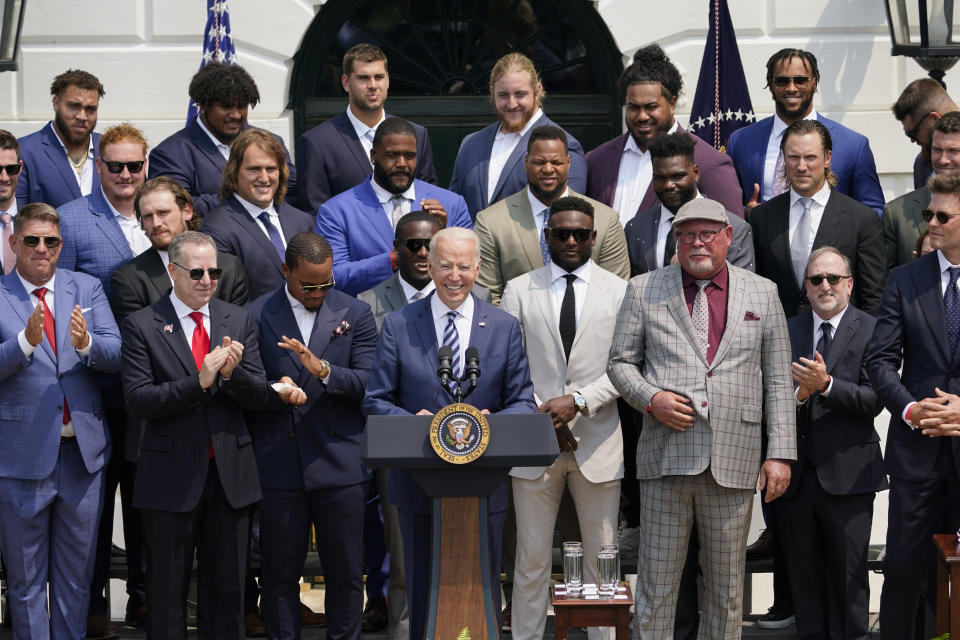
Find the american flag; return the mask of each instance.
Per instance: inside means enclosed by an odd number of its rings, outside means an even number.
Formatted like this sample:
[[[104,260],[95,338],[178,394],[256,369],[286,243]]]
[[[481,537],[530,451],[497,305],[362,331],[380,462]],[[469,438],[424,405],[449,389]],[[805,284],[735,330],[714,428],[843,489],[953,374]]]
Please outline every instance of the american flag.
[[[199,68],[203,68],[208,62],[217,62],[231,64],[237,64],[237,58],[233,40],[230,33],[230,22],[228,0],[207,0],[207,18],[204,32],[203,51],[201,62]],[[197,116],[198,110],[197,105],[190,101],[188,108],[187,125]]]
[[[733,131],[753,123],[756,119],[752,106],[727,2],[727,0],[710,0],[710,27],[689,122],[689,130],[719,150],[723,150]]]

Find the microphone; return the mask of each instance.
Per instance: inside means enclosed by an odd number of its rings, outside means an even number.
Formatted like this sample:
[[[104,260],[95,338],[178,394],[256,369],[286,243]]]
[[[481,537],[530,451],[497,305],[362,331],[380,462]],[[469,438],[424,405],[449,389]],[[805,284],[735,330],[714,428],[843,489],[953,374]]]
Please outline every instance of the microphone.
[[[443,386],[447,388],[449,382],[453,374],[451,361],[452,361],[453,354],[452,349],[448,346],[445,345],[440,347],[438,354],[438,367],[437,374]]]
[[[477,380],[481,374],[479,362],[479,350],[475,347],[472,346],[467,348],[465,355],[465,374],[471,389],[477,385]]]

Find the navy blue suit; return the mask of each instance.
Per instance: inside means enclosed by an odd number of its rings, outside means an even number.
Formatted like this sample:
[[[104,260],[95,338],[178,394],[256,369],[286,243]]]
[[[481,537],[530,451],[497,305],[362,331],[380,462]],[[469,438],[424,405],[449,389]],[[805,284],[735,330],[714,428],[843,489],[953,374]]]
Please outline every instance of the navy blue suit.
[[[334,274],[337,288],[353,295],[371,288],[392,275],[393,271],[388,254],[393,250],[395,231],[369,180],[365,180],[352,189],[330,199],[318,210],[313,230],[325,237],[332,247],[334,256]],[[442,204],[447,214],[447,227],[473,227],[464,199],[457,194],[415,179],[414,192],[417,203],[421,199],[436,199]]]
[[[345,111],[301,134],[296,146],[296,155],[300,176],[297,206],[302,210],[314,212],[329,199],[359,184],[372,174],[370,158],[359,141],[353,126]],[[429,137],[426,129],[415,123],[411,123],[416,132],[417,144],[417,163],[415,178],[433,184],[437,182]]]
[[[149,157],[148,174],[149,179],[160,176],[169,176],[184,186],[189,192],[193,200],[194,212],[202,217],[221,202],[219,195],[226,160],[195,119],[182,129],[167,138],[151,150]],[[296,171],[284,143],[286,159],[290,172],[287,187],[286,201],[293,204],[296,200]],[[273,134],[279,141],[283,144],[282,138]],[[245,124],[244,129],[248,128],[250,124]]]
[[[520,140],[506,162],[492,193],[488,193],[488,184],[490,157],[494,141],[500,125],[499,120],[476,132],[470,134],[463,139],[454,166],[450,189],[464,197],[473,220],[480,211],[526,187],[528,180],[524,164],[530,132],[536,127],[546,125],[560,126],[541,113],[541,116]],[[570,165],[567,183],[570,189],[579,193],[587,193],[587,167],[582,146],[569,132],[567,137],[570,159]]]
[[[263,230],[250,216],[236,197],[232,196],[206,215],[203,222],[203,231],[213,237],[219,250],[237,256],[247,272],[250,298],[254,299],[275,289],[285,282],[281,266],[283,261]],[[288,242],[295,234],[313,229],[313,217],[285,203],[276,207],[283,237]]]
[[[54,130],[52,121],[41,129],[18,140],[23,166],[18,178],[16,199],[19,210],[31,202],[44,202],[56,208],[82,196],[75,172],[66,156]],[[99,174],[94,163],[93,168],[92,194],[100,190]],[[99,144],[100,134],[92,133],[94,160],[99,157]]]
[[[412,415],[423,409],[434,412],[450,403],[436,376],[438,344],[431,308],[432,294],[425,299],[409,304],[390,315],[384,320],[363,406],[367,415]],[[469,346],[476,347],[481,355],[482,374],[469,402],[480,409],[487,409],[492,413],[534,413],[537,409],[520,328],[516,318],[474,297],[474,310]],[[426,622],[430,568],[430,501],[406,470],[391,470],[387,499],[397,506],[402,531],[410,616],[410,639],[422,638]],[[500,615],[499,585],[501,541],[507,506],[507,481],[489,498],[490,574],[493,580],[494,610]]]
[[[247,307],[257,323],[263,363],[269,380],[289,376],[307,393],[307,403],[301,407],[248,414],[264,496],[261,506],[261,527],[263,558],[262,610],[270,638],[298,638],[300,622],[299,578],[306,555],[310,523],[316,527],[318,550],[327,587],[325,601],[328,637],[358,639],[361,633],[364,505],[370,474],[359,458],[364,422],[360,407],[377,341],[377,329],[369,305],[336,290],[330,290],[318,312],[310,340],[304,340],[291,309],[285,286],[256,300]],[[296,353],[276,346],[283,335],[303,341],[314,355],[331,363],[330,385],[326,385],[302,366]],[[333,333],[345,321],[351,329],[334,338]]]
[[[931,438],[910,427],[901,417],[908,403],[935,396],[934,387],[953,394],[960,394],[960,353],[950,354],[940,276],[938,251],[890,271],[877,317],[876,325],[867,355],[869,380],[891,415],[885,451],[885,469],[890,478],[890,495],[883,588],[880,607],[881,624],[890,637],[912,638],[912,626],[926,569],[933,566],[935,552],[931,540],[932,533],[954,533],[960,524],[960,454],[956,438]]]
[[[829,130],[833,146],[830,167],[837,178],[836,190],[874,209],[878,214],[882,214],[884,198],[877,174],[874,157],[867,137],[819,114],[816,118]],[[732,159],[739,177],[745,205],[752,196],[755,183],[763,186],[763,174],[768,142],[773,128],[773,115],[732,133],[726,152]]]

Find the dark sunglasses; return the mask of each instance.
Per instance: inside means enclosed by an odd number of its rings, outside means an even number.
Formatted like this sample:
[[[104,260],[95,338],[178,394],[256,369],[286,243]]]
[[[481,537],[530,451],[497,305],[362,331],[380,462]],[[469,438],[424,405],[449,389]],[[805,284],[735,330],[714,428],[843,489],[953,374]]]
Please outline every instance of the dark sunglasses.
[[[430,244],[430,239],[410,239],[401,241],[411,253],[417,253],[423,248],[429,250]]]
[[[130,174],[136,174],[141,172],[146,161],[131,161],[127,162],[113,161],[104,161],[104,163],[111,174],[120,174],[125,166]]]
[[[22,237],[22,241],[23,245],[29,248],[36,248],[42,240],[48,249],[54,249],[61,245],[62,240],[60,237],[50,236],[27,235]]]
[[[300,288],[301,292],[306,293],[317,291],[323,291],[331,288],[335,286],[335,281],[332,276],[329,282],[320,284],[312,284],[304,285],[295,275],[294,278],[297,282]]]
[[[17,164],[0,165],[0,172],[5,171],[11,177],[18,175],[21,171],[21,167],[20,163],[15,163]]]
[[[586,242],[591,237],[593,230],[588,228],[578,228],[574,229],[564,228],[557,228],[547,227],[547,229],[553,238],[561,242],[567,242],[572,235],[575,238],[576,242],[581,244]]]
[[[716,237],[723,229],[718,229],[716,230],[703,230],[697,233],[690,231],[680,231],[676,232],[677,239],[683,244],[692,245],[697,237],[704,244],[709,244],[713,242]]]
[[[932,112],[928,112],[920,119],[917,122],[913,128],[905,133],[908,138],[911,142],[917,142],[917,135],[922,125]]]
[[[947,224],[951,218],[956,217],[960,214],[951,214],[941,211],[935,211],[928,209],[921,210],[921,215],[924,221],[928,223],[935,217],[936,217],[938,223],[942,225]]]
[[[191,280],[198,281],[202,279],[205,272],[209,275],[210,280],[218,280],[222,275],[224,269],[218,268],[208,268],[210,269],[195,268],[189,269],[177,263],[171,261],[171,263],[178,267],[187,271]]]
[[[798,87],[803,87],[810,81],[810,77],[803,75],[798,75],[794,76],[777,76],[772,79],[775,87],[782,88],[786,87],[792,82]]]
[[[827,274],[822,275],[815,275],[804,278],[807,280],[814,286],[820,286],[825,278],[831,286],[835,286],[845,279],[852,277],[847,275]]]

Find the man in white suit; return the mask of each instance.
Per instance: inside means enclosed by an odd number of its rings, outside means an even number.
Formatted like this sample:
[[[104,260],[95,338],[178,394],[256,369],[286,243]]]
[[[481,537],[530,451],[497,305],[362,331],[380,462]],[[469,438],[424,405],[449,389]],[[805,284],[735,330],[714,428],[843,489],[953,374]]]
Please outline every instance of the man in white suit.
[[[680,208],[673,222],[679,262],[631,279],[616,322],[608,369],[610,380],[626,401],[645,415],[637,450],[637,476],[640,482],[641,519],[634,629],[646,640],[673,639],[677,594],[692,525],[697,524],[705,588],[698,638],[740,639],[746,541],[755,487],[765,488],[768,503],[782,495],[790,481],[789,460],[796,459],[796,420],[790,368],[791,350],[784,315],[774,283],[725,262],[733,232],[722,204],[708,199],[694,199]],[[766,451],[762,451],[762,433],[767,433]]]
[[[627,282],[589,260],[596,237],[591,203],[574,196],[557,199],[551,206],[545,234],[551,260],[547,265],[511,280],[504,291],[500,307],[518,319],[523,335],[539,410],[551,415],[561,453],[550,467],[515,467],[511,472],[517,524],[517,543],[512,604],[514,640],[535,640],[543,637],[547,611],[553,531],[565,485],[574,499],[583,542],[585,559],[594,559],[602,544],[615,543],[623,461],[623,448],[616,399],[619,395],[606,375],[606,364],[617,315]],[[596,563],[584,560],[585,582],[598,583]],[[593,640],[605,637],[603,629],[591,628],[587,634]]]

